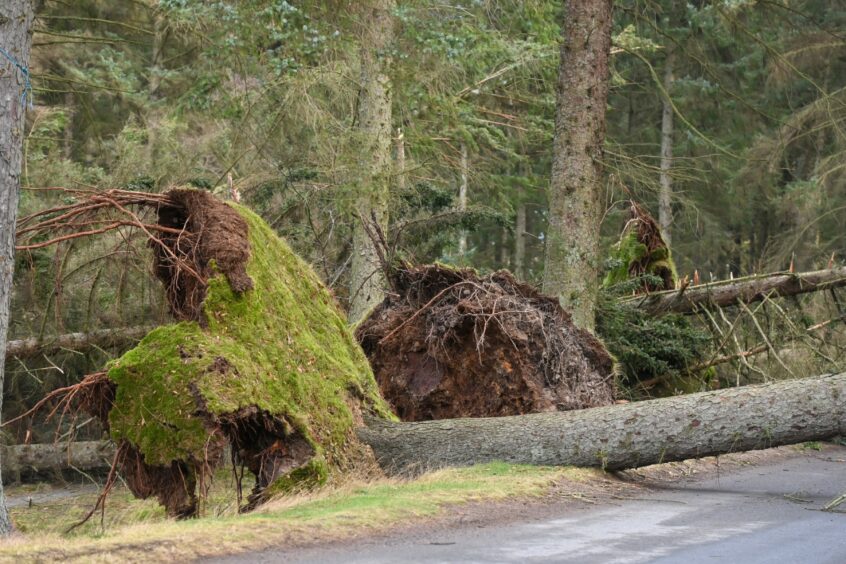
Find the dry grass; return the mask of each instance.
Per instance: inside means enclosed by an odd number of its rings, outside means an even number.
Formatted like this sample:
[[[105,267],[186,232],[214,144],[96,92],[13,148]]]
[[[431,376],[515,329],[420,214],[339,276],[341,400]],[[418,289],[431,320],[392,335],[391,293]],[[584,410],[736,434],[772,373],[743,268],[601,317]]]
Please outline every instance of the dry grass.
[[[294,546],[345,539],[386,530],[395,526],[437,517],[456,504],[544,496],[555,484],[588,482],[598,475],[596,471],[565,468],[529,467],[494,463],[471,468],[437,471],[412,480],[383,479],[370,482],[355,481],[311,493],[305,493],[272,501],[255,513],[236,515],[234,501],[221,492],[226,488],[213,489],[207,505],[205,518],[179,522],[168,520],[154,502],[133,500],[126,490],[119,489],[110,497],[102,527],[98,517],[70,536],[62,532],[92,505],[97,494],[91,493],[12,509],[12,517],[21,531],[20,535],[0,546],[0,561],[66,561],[89,562],[122,561],[178,561],[280,546]]]

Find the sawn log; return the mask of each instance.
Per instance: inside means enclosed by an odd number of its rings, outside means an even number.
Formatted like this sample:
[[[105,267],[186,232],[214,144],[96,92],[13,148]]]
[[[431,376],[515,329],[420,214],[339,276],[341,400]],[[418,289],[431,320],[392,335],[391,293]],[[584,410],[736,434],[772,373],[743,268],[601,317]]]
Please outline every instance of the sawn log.
[[[536,465],[568,465],[616,470],[687,459],[825,439],[846,433],[846,377],[844,373],[701,393],[591,409],[494,418],[459,419],[404,423],[369,420],[367,426],[359,429],[359,437],[372,447],[380,464],[391,472],[418,471],[450,466],[464,466],[494,461]]]

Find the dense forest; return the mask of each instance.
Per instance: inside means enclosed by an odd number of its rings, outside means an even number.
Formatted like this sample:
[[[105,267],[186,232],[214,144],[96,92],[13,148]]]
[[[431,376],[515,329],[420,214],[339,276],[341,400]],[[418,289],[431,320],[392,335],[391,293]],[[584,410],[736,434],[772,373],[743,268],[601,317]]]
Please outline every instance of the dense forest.
[[[2,419],[16,419],[53,390],[76,383],[125,351],[148,328],[168,323],[175,314],[150,263],[144,222],[75,224],[99,237],[69,237],[37,227],[46,208],[56,216],[91,196],[115,189],[152,202],[173,188],[195,188],[251,209],[313,268],[351,324],[362,320],[395,289],[387,264],[465,267],[538,300],[528,286],[558,297],[577,323],[604,341],[623,399],[642,399],[839,370],[846,350],[841,299],[846,189],[846,7],[840,0],[624,0],[568,3],[557,0],[370,0],[366,2],[257,0],[38,0],[35,4],[30,62],[20,68],[26,78],[18,241],[8,339],[21,348],[7,354]],[[643,294],[690,288],[709,282],[756,283],[759,275],[821,270],[837,274],[807,283],[828,289],[818,293],[782,284],[711,308],[645,307]],[[3,429],[6,443],[45,442],[72,437],[96,439],[104,433],[93,416],[53,421],[30,415]],[[578,38],[577,9],[567,4],[607,6],[610,38],[604,59],[589,59],[601,33]],[[566,154],[583,141],[566,127],[599,119],[598,147],[585,169]],[[649,226],[658,250],[639,235],[644,252],[629,248],[632,222]],[[70,340],[44,348],[34,345],[73,333],[101,335],[93,344]],[[592,101],[566,94],[580,80],[591,82]],[[589,61],[586,73],[567,67],[568,58]],[[10,72],[17,72],[11,53],[0,51]],[[586,200],[579,190],[601,187]],[[580,216],[593,226],[578,233]],[[642,255],[666,268],[660,274]],[[507,285],[495,272],[509,270]]]
[[[86,1],[37,3],[33,35],[20,216],[67,201],[69,195],[54,188],[159,192],[174,186],[194,186],[223,196],[234,192],[313,265],[343,307],[359,317],[368,300],[353,308],[350,289],[362,269],[355,249],[366,236],[355,227],[366,209],[379,214],[393,252],[413,262],[469,265],[484,272],[505,268],[532,284],[543,282],[562,14],[558,1],[437,3],[384,1],[371,7],[329,2]],[[842,120],[846,110],[844,10],[838,1],[795,2],[618,2],[614,3],[605,148],[601,254],[610,257],[634,198],[657,218],[680,275],[708,281],[788,269],[811,270],[840,263],[844,181]],[[168,317],[158,285],[135,247],[123,245],[124,235],[25,250],[17,254],[10,339],[158,324]],[[5,412],[13,416],[53,387],[73,381],[114,353],[95,349],[87,353],[9,363]],[[600,276],[616,265],[611,257],[600,265]],[[370,9],[389,19],[378,28]],[[683,332],[686,347],[702,337]],[[678,332],[661,324],[650,331]]]

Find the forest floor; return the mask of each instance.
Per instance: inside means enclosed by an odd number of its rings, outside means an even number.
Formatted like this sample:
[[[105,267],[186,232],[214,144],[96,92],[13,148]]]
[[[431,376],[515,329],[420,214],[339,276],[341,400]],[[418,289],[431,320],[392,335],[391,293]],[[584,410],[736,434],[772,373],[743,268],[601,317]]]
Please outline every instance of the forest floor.
[[[399,537],[432,528],[456,527],[467,523],[504,524],[526,517],[635,499],[651,490],[693,477],[702,478],[754,465],[774,463],[787,458],[819,454],[816,449],[835,448],[812,443],[805,445],[669,464],[612,474],[594,470],[490,464],[471,468],[439,471],[411,480],[381,480],[351,482],[309,494],[277,499],[251,514],[236,515],[236,501],[221,492],[232,488],[213,489],[205,506],[205,518],[178,522],[166,519],[160,507],[153,500],[137,501],[122,487],[111,494],[104,517],[98,514],[71,534],[63,533],[94,505],[98,493],[92,486],[79,486],[70,490],[28,486],[9,488],[10,512],[19,532],[16,538],[0,546],[0,562],[13,561],[179,561],[269,550],[277,551],[322,546],[341,546],[364,539]]]

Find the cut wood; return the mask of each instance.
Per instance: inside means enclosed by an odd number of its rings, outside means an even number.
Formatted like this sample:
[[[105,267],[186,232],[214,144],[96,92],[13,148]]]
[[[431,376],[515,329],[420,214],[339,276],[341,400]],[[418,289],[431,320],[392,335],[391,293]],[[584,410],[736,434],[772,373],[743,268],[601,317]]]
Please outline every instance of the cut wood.
[[[79,352],[97,347],[121,347],[135,344],[143,338],[153,327],[140,326],[133,327],[99,330],[85,333],[81,332],[64,334],[41,339],[35,338],[8,341],[6,348],[6,359],[19,358],[19,359],[30,358],[40,354],[48,354],[63,350],[75,351]]]
[[[846,267],[799,273],[779,273],[749,277],[694,286],[681,289],[654,293],[625,300],[625,302],[635,306],[653,315],[672,313],[688,314],[696,312],[699,308],[711,305],[723,307],[734,305],[740,302],[747,304],[763,300],[768,297],[783,297],[846,286]]]
[[[568,465],[615,470],[830,438],[846,432],[846,373],[772,383],[585,410],[493,418],[459,419],[401,423],[372,420],[359,433],[360,438],[371,446],[384,469],[397,472],[425,470],[450,466],[464,466],[495,461],[536,465]]]

